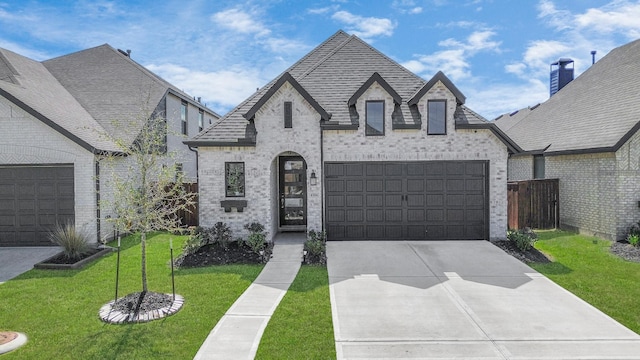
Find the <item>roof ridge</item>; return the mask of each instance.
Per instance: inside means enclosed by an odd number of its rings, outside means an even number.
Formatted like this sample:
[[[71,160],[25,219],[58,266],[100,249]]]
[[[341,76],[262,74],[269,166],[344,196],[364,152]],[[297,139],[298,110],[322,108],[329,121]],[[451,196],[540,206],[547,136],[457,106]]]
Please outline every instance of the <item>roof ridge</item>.
[[[366,46],[371,50],[381,55],[381,56],[389,61],[401,70],[406,73],[423,82],[423,83],[422,87],[427,81],[421,77],[406,68],[400,64],[396,61],[392,59],[388,56],[375,48],[366,42],[355,35],[351,35],[351,36],[359,41]]]
[[[348,44],[355,35],[351,35],[341,43],[339,44],[331,51],[321,59],[317,61],[314,65],[310,67],[299,76],[300,79],[304,78],[316,69],[322,64],[334,55],[341,49]]]

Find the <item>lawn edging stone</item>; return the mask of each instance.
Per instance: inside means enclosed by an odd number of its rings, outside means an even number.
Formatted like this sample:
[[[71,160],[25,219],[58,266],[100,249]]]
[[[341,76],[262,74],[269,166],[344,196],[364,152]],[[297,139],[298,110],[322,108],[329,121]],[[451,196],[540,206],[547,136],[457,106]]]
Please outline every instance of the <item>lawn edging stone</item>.
[[[59,256],[63,253],[61,252],[34,265],[34,268],[39,269],[67,270],[76,270],[82,268],[92,261],[116,250],[110,247],[106,247],[92,255],[82,259],[72,264],[64,264],[52,263],[51,261]]]
[[[176,294],[174,300],[170,306],[144,312],[137,312],[133,311],[128,313],[112,309],[115,302],[115,299],[102,306],[98,313],[102,321],[113,324],[144,323],[164,318],[172,315],[178,312],[182,307],[185,300],[181,295]],[[172,294],[168,294],[166,295],[173,296]]]

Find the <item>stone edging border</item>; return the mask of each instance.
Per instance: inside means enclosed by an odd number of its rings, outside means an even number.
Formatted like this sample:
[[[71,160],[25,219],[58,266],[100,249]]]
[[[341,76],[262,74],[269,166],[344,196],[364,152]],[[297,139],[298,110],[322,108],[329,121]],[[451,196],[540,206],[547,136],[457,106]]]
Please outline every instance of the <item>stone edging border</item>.
[[[115,251],[115,249],[109,248],[105,248],[100,251],[96,253],[73,264],[60,264],[48,263],[48,261],[60,255],[59,253],[41,262],[34,265],[34,268],[39,269],[79,269],[83,267],[95,259],[103,256],[111,252]]]
[[[174,300],[171,305],[163,308],[142,313],[136,313],[134,312],[126,313],[112,309],[115,299],[102,306],[99,312],[99,315],[102,321],[113,324],[142,323],[164,318],[174,314],[180,310],[184,303],[184,298],[180,295],[176,294]],[[173,296],[172,294],[168,294],[166,295]]]

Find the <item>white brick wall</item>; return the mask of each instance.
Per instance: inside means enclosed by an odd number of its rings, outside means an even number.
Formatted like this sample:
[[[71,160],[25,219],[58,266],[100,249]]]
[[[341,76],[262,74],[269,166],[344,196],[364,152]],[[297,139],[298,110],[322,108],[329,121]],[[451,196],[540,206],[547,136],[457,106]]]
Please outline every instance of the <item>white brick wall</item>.
[[[94,182],[94,158],[93,154],[33,117],[0,95],[0,150],[0,165],[9,164],[13,165],[62,164],[74,164],[75,223],[87,231],[92,242],[97,242],[95,217],[96,211],[96,202]]]
[[[202,226],[211,226],[218,221],[228,222],[236,234],[243,233],[241,226],[248,222],[259,221],[265,225],[271,236],[277,231],[277,157],[288,152],[300,154],[307,162],[308,175],[314,170],[319,180],[323,178],[320,160],[320,137],[319,116],[301,96],[287,83],[269,100],[257,114],[255,121],[258,142],[255,148],[228,147],[224,148],[199,147],[200,185],[200,222]],[[507,223],[507,153],[506,146],[488,130],[456,130],[453,118],[456,103],[455,96],[439,82],[419,103],[423,116],[423,128],[419,130],[392,130],[391,115],[393,108],[392,98],[375,82],[360,98],[356,104],[360,117],[360,128],[355,131],[324,131],[324,161],[489,160],[490,182],[489,206],[490,210],[490,236],[492,240],[505,238]],[[226,214],[220,206],[220,201],[225,199],[224,162],[245,161],[247,209],[242,213],[232,212]],[[426,135],[426,116],[425,107],[427,99],[440,99],[447,98],[447,135]],[[365,100],[385,100],[385,136],[365,136]],[[321,229],[322,200],[320,184],[314,186],[308,185],[308,229]],[[293,101],[293,129],[285,129],[283,123],[283,101]]]
[[[508,163],[508,180],[513,181],[528,180],[533,179],[533,156],[514,156],[509,158]]]

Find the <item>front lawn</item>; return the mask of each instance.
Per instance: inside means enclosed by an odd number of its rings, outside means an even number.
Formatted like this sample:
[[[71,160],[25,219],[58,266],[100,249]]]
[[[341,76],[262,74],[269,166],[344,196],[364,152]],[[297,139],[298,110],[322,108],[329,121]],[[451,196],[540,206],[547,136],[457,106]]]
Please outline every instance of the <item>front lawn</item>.
[[[601,239],[560,231],[540,231],[536,248],[551,256],[553,261],[547,264],[533,263],[529,265],[558,284],[599,309],[635,332],[640,334],[640,263],[628,262],[613,255],[608,251],[612,243]]]
[[[328,274],[326,267],[303,265],[291,286],[269,322],[260,343],[257,354],[255,359],[336,359],[330,299],[329,294]]]
[[[258,275],[263,265],[232,265],[176,270],[176,292],[185,297],[185,304],[177,314],[164,319],[142,324],[119,325],[105,324],[97,317],[100,307],[114,298],[116,253],[100,259],[81,270],[32,270],[0,286],[0,330],[10,330],[25,333],[29,340],[27,344],[15,351],[3,355],[1,359],[152,359],[191,359],[215,324]],[[169,258],[169,238],[173,239],[174,249],[180,249],[185,237],[159,234],[147,238],[147,263],[149,291],[171,293],[171,276]],[[119,297],[129,293],[141,290],[140,269],[140,241],[128,236],[122,242]]]

